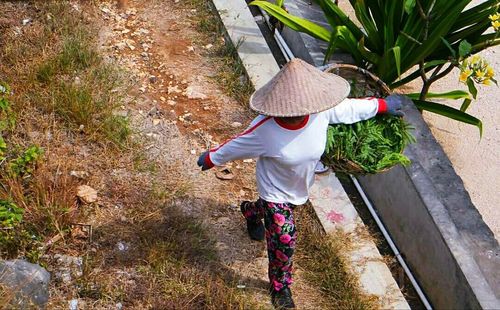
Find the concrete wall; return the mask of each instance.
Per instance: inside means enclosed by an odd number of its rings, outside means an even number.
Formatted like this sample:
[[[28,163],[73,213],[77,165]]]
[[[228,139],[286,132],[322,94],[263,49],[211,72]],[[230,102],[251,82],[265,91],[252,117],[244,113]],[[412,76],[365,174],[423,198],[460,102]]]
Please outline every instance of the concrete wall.
[[[413,161],[410,167],[396,167],[385,173],[358,178],[361,184],[380,214],[391,235],[434,306],[439,309],[500,309],[500,246],[472,203],[468,194],[446,155],[431,133],[418,110],[412,107],[406,107],[407,119],[415,128],[416,143],[407,148],[405,153]],[[295,33],[288,30],[283,35],[296,55],[316,65],[321,58],[318,52],[325,49],[308,35]],[[301,15],[313,20],[321,19],[316,7],[307,5],[301,0],[289,0],[286,6],[293,15]]]

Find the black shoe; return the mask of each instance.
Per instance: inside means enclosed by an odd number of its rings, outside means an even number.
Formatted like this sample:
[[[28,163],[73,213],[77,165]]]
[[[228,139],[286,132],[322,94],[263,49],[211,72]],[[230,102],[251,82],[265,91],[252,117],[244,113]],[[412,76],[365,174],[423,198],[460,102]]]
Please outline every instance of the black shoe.
[[[261,241],[265,240],[265,229],[262,220],[258,220],[257,222],[246,219],[247,225],[247,230],[249,235],[252,240]],[[240,205],[240,209],[243,214],[243,206],[247,203],[251,203],[247,201],[245,201]]]
[[[265,229],[263,224],[261,220],[257,221],[257,222],[246,220],[247,222],[247,230],[249,235],[252,240],[261,241],[265,240]]]
[[[273,306],[277,309],[293,309],[296,307],[295,306],[290,289],[287,287],[279,291],[277,291],[273,290],[271,293],[271,297]]]

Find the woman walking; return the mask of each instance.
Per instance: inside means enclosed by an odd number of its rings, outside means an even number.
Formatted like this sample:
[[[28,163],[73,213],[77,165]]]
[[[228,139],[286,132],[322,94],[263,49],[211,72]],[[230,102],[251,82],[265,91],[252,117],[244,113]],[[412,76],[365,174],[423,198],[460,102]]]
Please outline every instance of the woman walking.
[[[297,236],[293,212],[295,208],[305,203],[308,199],[308,192],[313,183],[315,167],[324,151],[326,143],[328,125],[335,123],[352,123],[370,118],[381,113],[401,114],[402,102],[410,99],[400,95],[392,95],[386,98],[346,99],[350,89],[348,82],[336,75],[323,72],[301,60],[296,58],[286,64],[276,76],[253,94],[250,100],[250,107],[259,114],[245,131],[215,148],[203,153],[197,160],[203,171],[230,161],[257,157],[256,175],[259,198],[256,202],[243,201],[240,208],[246,220],[248,233],[251,239],[261,241],[266,239],[269,264],[268,272],[270,283],[270,291],[273,305],[278,308],[295,308],[291,292],[293,264],[292,260]]]

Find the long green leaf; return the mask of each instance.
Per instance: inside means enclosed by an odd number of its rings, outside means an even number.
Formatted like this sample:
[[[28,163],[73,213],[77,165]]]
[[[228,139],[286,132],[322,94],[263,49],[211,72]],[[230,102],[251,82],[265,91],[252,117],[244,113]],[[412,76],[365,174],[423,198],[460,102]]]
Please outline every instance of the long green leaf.
[[[470,98],[470,94],[466,91],[460,90],[454,90],[449,92],[441,93],[428,93],[426,97],[427,99],[436,98],[448,99],[452,99],[454,100],[467,98],[468,99]],[[410,94],[404,94],[407,96],[412,99],[418,99],[420,95],[420,93],[412,93]]]
[[[339,26],[346,26],[355,38],[357,43],[365,35],[357,25],[336,5],[330,0],[315,0],[319,4],[332,28]],[[366,42],[367,47],[370,49],[374,49],[370,42]]]
[[[314,37],[327,42],[330,40],[330,31],[325,28],[314,23],[306,19],[295,16],[290,14],[283,9],[269,2],[261,0],[257,0],[250,3],[249,5],[253,5],[261,7],[265,11],[272,16],[276,18],[288,27],[294,30],[306,33]]]
[[[383,51],[383,45],[382,47],[383,42],[378,30],[374,22],[371,18],[368,10],[363,0],[357,0],[354,7],[357,19],[360,21],[363,26],[366,33],[367,40],[374,46],[374,50],[379,52]]]
[[[420,77],[420,69],[416,69],[415,71],[404,78],[389,85],[391,89],[393,89],[406,84],[410,82],[419,77]],[[447,60],[435,60],[433,61],[429,61],[424,64],[424,68],[425,72],[428,72],[435,68],[436,66],[447,63],[449,61]]]
[[[377,54],[370,51],[365,48],[364,39],[363,37],[358,43],[358,50],[365,59],[369,62],[375,65],[378,65],[381,59],[381,57]]]
[[[480,120],[473,116],[461,111],[448,106],[433,102],[420,100],[413,100],[414,104],[421,110],[423,110],[438,114],[458,121],[476,126],[479,130],[480,134],[480,137],[482,137],[482,129],[483,131],[482,123]]]
[[[363,66],[363,58],[361,54],[358,49],[358,43],[354,36],[346,26],[339,26],[334,28],[325,57],[325,59],[328,59],[333,51],[337,48],[350,52],[354,59],[358,65]]]

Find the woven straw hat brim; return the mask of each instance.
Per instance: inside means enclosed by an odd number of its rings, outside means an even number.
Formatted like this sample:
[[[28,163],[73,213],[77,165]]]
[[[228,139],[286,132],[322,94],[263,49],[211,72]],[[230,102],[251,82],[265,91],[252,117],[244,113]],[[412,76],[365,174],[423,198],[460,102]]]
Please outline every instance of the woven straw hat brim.
[[[302,60],[295,58],[285,65],[269,82],[253,93],[250,99],[250,107],[259,113],[265,115],[279,117],[292,117],[303,116],[320,112],[332,108],[344,100],[348,95],[350,91],[350,86],[348,82],[341,77],[331,73],[327,73],[323,72]]]

